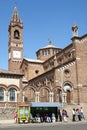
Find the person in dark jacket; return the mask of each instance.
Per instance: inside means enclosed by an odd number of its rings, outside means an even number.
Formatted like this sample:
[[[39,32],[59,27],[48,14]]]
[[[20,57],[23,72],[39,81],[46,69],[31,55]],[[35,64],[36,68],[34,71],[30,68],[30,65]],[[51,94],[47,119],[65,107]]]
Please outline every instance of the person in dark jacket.
[[[60,122],[62,121],[62,117],[60,109],[58,107],[57,116],[57,121],[61,121]]]

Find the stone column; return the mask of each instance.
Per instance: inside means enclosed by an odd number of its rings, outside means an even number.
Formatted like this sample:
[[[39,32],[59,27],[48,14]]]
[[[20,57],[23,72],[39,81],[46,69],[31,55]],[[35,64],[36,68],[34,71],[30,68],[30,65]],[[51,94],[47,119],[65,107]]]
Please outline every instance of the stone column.
[[[8,91],[5,91],[5,99],[4,99],[7,103],[9,99],[8,98]]]
[[[66,93],[62,93],[62,102],[65,103],[66,103]]]
[[[18,99],[18,95],[20,92],[19,91],[15,91],[15,101],[16,103]]]
[[[49,102],[51,102],[51,92],[49,92]]]
[[[23,102],[25,102],[24,95],[25,97],[25,92],[23,90]]]
[[[66,104],[66,92],[64,96],[65,102]]]
[[[53,92],[49,92],[49,102],[53,102],[54,97],[54,93]]]
[[[35,92],[35,102],[39,102],[39,96],[40,92],[36,91],[38,92]]]

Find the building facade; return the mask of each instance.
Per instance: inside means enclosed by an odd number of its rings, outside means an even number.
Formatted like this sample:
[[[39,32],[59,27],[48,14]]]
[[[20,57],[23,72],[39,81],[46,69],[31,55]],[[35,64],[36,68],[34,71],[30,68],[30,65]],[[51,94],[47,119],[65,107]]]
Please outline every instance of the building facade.
[[[87,69],[86,64],[87,66],[87,53],[86,55],[87,49],[87,35],[86,35],[79,37],[78,34],[78,28],[75,24],[72,28],[73,35],[71,39],[71,41],[73,42],[63,49],[57,48],[54,46],[50,44],[47,46],[38,50],[36,53],[37,55],[37,60],[23,59],[20,69],[23,74],[24,72],[23,91],[24,94],[23,94],[25,101],[31,102],[60,102],[63,104],[78,104],[87,103],[87,79],[87,75],[86,73]],[[26,82],[25,80],[26,78]]]
[[[78,36],[78,28],[75,23],[72,28],[73,35],[71,39],[72,43],[70,44],[66,47],[62,49],[63,48],[58,48],[53,45],[52,44],[50,40],[49,41],[48,45],[40,49],[36,52],[37,59],[31,59],[23,58],[23,38],[22,34],[23,28],[23,24],[19,17],[18,12],[16,6],[14,9],[13,16],[10,23],[9,28],[9,41],[8,52],[10,52],[9,63],[8,67],[10,71],[16,71],[17,74],[19,71],[24,74],[22,82],[23,88],[23,101],[32,102],[30,101],[37,102],[62,102],[67,104],[74,103],[78,104],[83,102],[87,104],[87,98],[85,93],[87,93],[87,74],[85,73],[87,70],[86,63],[87,65],[87,53],[86,55],[87,49],[86,45],[87,39],[87,35],[85,35],[81,37]]]
[[[8,41],[8,70],[6,71],[1,70],[0,75],[0,106],[3,107],[16,107],[18,102],[58,102],[63,104],[76,104],[87,103],[87,50],[87,34],[80,37],[78,35],[78,28],[75,24],[72,28],[73,35],[71,39],[71,43],[69,45],[62,49],[63,48],[58,48],[53,45],[52,44],[50,40],[49,41],[48,45],[38,50],[36,53],[37,58],[35,59],[28,59],[23,57],[23,24],[18,14],[17,8],[15,6],[12,18],[10,22],[8,31],[9,35]]]

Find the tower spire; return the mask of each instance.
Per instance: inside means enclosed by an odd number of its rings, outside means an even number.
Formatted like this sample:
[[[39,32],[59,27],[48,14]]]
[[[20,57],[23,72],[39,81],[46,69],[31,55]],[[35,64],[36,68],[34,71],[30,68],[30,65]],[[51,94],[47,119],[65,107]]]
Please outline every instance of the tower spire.
[[[16,2],[15,4],[13,14],[11,21],[15,22],[19,22],[20,23],[21,22],[22,23],[21,19],[19,17],[18,10],[17,12]]]

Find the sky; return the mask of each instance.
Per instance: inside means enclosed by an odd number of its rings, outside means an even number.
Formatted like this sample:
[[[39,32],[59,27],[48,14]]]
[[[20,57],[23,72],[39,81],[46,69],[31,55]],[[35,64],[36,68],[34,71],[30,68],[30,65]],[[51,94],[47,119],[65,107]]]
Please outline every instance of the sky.
[[[71,41],[72,35],[72,27],[74,24],[75,22],[78,27],[78,35],[81,36],[85,35],[87,32],[87,0],[0,0],[0,68],[8,70],[8,66],[8,27],[10,23],[10,21],[12,17],[15,4],[17,8],[19,16],[23,22],[23,27],[24,25],[23,32],[24,54],[24,57],[31,59],[36,59],[36,51],[37,51],[41,48],[46,47],[44,46],[48,45],[48,39],[50,39],[52,43],[52,45],[54,45],[59,48],[64,48],[73,42]]]

